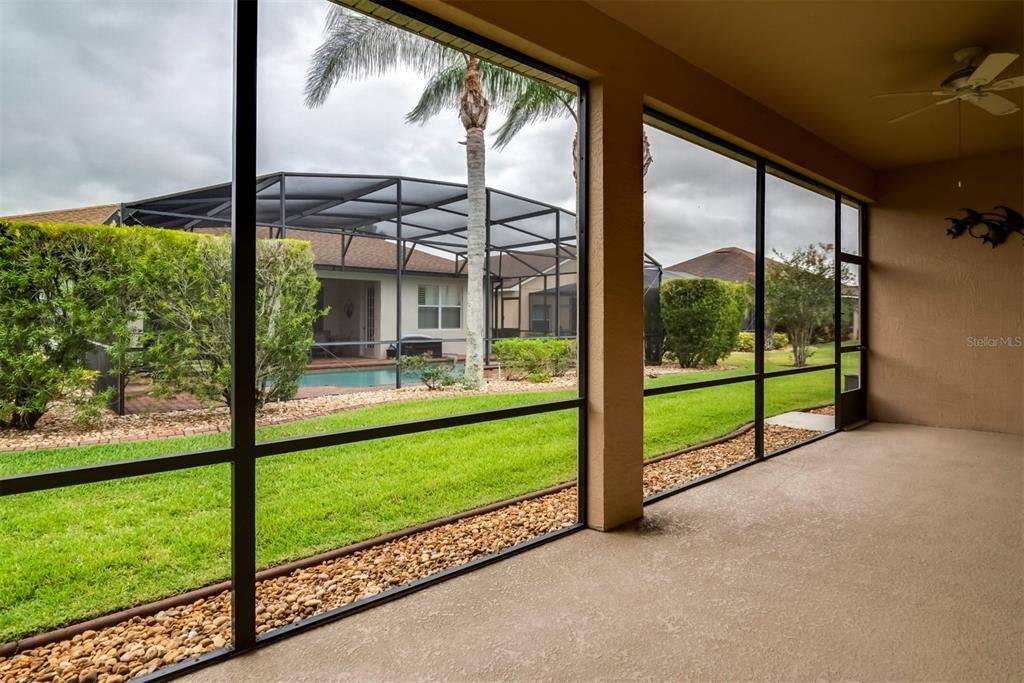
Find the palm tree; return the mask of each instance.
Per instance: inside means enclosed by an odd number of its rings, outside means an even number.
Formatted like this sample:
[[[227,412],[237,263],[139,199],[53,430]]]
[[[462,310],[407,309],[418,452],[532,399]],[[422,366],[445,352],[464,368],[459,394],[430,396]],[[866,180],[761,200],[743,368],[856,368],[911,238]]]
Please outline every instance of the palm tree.
[[[578,101],[577,96],[545,82],[523,78],[518,84],[520,89],[511,100],[503,100],[506,120],[497,130],[493,146],[499,150],[504,149],[527,125],[545,120],[561,118],[571,118],[577,124],[572,143],[572,158],[574,178],[578,179],[578,128],[579,122],[576,108]],[[647,135],[643,132],[643,175],[645,176],[653,160]]]
[[[355,80],[382,75],[398,68],[412,69],[428,79],[417,105],[406,116],[406,121],[422,123],[444,110],[456,109],[466,131],[467,189],[467,274],[469,283],[466,310],[466,383],[473,388],[483,384],[483,367],[485,324],[483,320],[486,228],[485,131],[491,102],[510,101],[525,89],[525,77],[467,54],[421,37],[382,21],[335,6],[329,12],[325,26],[325,40],[313,53],[307,75],[305,90],[306,105],[312,108],[322,105],[336,84],[345,79]]]

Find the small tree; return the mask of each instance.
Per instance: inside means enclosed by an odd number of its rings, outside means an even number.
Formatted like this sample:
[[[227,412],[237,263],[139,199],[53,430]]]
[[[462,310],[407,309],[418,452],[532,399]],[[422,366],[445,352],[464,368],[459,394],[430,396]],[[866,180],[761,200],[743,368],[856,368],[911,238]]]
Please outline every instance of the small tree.
[[[834,304],[834,271],[833,244],[818,243],[799,248],[786,258],[776,251],[776,260],[766,260],[765,287],[765,317],[767,322],[786,331],[792,348],[795,367],[804,367],[813,351],[811,345],[816,329],[832,323]]]
[[[664,283],[661,288],[661,315],[666,337],[666,346],[676,355],[682,367],[693,367],[701,365],[713,365],[730,353],[735,346],[742,322],[742,312],[739,302],[740,298],[736,285],[713,279],[677,279]]]
[[[141,285],[152,288],[144,299],[145,329],[142,335],[145,363],[151,370],[154,395],[165,396],[185,391],[201,399],[231,404],[231,244],[226,238],[162,232],[162,238],[147,253],[139,274]],[[310,243],[301,240],[258,240],[257,245],[256,289],[256,398],[258,407],[270,401],[289,399],[295,394],[313,342],[313,323],[323,312],[316,309],[318,286]]]

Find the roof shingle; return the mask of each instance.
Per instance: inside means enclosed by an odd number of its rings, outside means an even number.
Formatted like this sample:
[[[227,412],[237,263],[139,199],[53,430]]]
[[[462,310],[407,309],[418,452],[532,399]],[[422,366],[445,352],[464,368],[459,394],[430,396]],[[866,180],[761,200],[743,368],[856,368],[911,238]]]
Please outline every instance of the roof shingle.
[[[22,214],[1,217],[7,220],[42,223],[101,224],[107,221],[118,209],[118,204],[100,205]]]

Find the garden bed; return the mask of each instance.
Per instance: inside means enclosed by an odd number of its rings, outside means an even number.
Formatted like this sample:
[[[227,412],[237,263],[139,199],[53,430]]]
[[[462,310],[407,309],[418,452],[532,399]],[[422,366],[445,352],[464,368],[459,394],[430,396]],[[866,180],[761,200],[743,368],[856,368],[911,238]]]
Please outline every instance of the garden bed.
[[[370,546],[365,542],[352,547],[350,553],[333,552],[329,560],[257,583],[257,628],[260,633],[348,604],[572,525],[576,518],[576,491],[574,486],[424,530]],[[120,682],[225,646],[230,642],[230,591],[159,610],[135,610],[136,614],[101,628],[94,628],[0,659],[0,681],[95,681]],[[752,429],[730,439],[684,451],[673,457],[655,459],[644,467],[644,494],[651,495],[749,459],[754,450]],[[811,438],[815,433],[769,425],[765,429],[766,448],[773,450]]]

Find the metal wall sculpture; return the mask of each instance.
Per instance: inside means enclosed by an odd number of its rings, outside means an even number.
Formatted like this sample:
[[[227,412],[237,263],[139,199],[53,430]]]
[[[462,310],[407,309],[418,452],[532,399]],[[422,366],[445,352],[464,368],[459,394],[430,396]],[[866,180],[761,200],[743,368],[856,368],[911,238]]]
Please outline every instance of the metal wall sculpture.
[[[973,209],[965,208],[961,209],[965,214],[963,218],[946,217],[952,224],[946,231],[947,235],[954,239],[966,233],[972,237],[980,239],[994,248],[999,245],[1005,243],[1011,234],[1016,233],[1024,237],[1024,219],[1020,213],[1004,205],[996,205],[993,212],[980,212]]]

